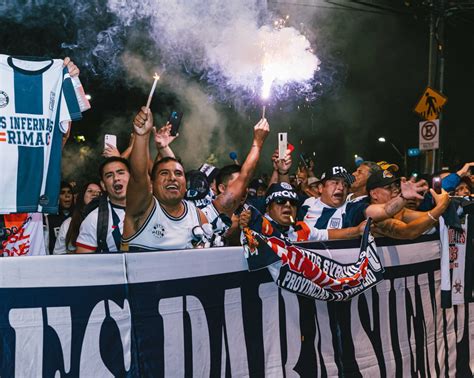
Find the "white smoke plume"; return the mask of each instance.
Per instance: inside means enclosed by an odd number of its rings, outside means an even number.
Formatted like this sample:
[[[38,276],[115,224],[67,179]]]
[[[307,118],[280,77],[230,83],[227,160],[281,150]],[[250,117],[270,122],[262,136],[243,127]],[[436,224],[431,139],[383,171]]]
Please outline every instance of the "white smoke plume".
[[[198,75],[212,86],[214,91],[221,97],[245,96],[252,100],[259,96],[265,77],[274,87],[275,96],[280,97],[284,93],[290,93],[284,87],[289,84],[296,86],[299,93],[305,92],[307,96],[311,95],[315,73],[318,69],[319,62],[305,36],[295,29],[278,22],[274,25],[272,16],[267,10],[265,4],[257,0],[244,0],[224,2],[219,0],[190,0],[183,2],[171,0],[149,0],[138,3],[130,0],[108,0],[108,8],[127,26],[133,28],[134,23],[149,18],[151,38],[160,51],[163,62],[172,70],[184,69],[189,74]]]

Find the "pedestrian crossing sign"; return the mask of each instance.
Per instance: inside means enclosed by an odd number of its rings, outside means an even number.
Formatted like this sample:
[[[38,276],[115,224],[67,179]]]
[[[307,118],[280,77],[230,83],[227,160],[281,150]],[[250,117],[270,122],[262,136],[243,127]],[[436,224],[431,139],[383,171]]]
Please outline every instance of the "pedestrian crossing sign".
[[[415,107],[414,112],[418,114],[426,120],[431,120],[438,119],[442,108],[447,102],[447,97],[437,91],[433,89],[428,86],[425,90],[423,94]]]

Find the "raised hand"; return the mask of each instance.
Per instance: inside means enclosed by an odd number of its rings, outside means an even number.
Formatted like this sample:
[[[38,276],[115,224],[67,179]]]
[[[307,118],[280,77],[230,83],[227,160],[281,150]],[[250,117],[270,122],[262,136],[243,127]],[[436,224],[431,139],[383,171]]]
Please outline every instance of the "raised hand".
[[[307,183],[308,179],[308,174],[306,169],[304,168],[298,168],[296,176],[297,176],[297,180],[301,183]]]
[[[278,169],[277,161],[279,160],[278,157],[278,149],[275,149],[275,150],[271,158],[272,162],[273,170],[275,171],[279,170]]]
[[[68,57],[66,57],[63,62],[63,65],[68,68],[68,72],[71,77],[79,76],[80,72],[79,68],[75,65],[73,61]]]
[[[107,158],[113,156],[120,157],[121,155],[119,151],[115,146],[108,143],[107,142],[106,146],[103,151],[102,155]]]
[[[142,107],[139,113],[135,117],[133,123],[134,131],[136,135],[143,136],[149,134],[153,128],[153,117],[151,111],[147,107]]]
[[[248,227],[251,217],[252,213],[253,212],[249,209],[242,211],[240,215],[239,224],[240,228],[243,229],[247,227]]]
[[[458,175],[462,177],[468,175],[471,167],[474,167],[474,162],[467,162],[469,163],[465,163],[463,167],[458,171],[457,172]]]
[[[266,119],[261,119],[254,127],[254,139],[253,143],[260,147],[262,146],[269,133],[270,129],[269,130],[269,125]]]
[[[448,204],[449,204],[450,200],[449,194],[443,189],[442,189],[440,194],[438,194],[432,189],[430,189],[432,196],[436,205],[442,207],[447,208]]]
[[[274,170],[275,170],[281,174],[283,172],[288,172],[290,169],[292,165],[292,159],[291,155],[287,149],[287,154],[286,154],[284,159],[278,159],[278,150],[277,148],[272,156],[272,162]]]
[[[428,188],[425,181],[421,180],[415,183],[406,180],[406,178],[401,178],[401,190],[402,196],[405,200],[416,199],[423,199],[422,193],[426,192]]]
[[[155,144],[158,149],[162,149],[168,147],[179,135],[180,134],[176,134],[176,136],[171,135],[171,130],[172,126],[169,122],[166,125],[157,130],[153,128]]]

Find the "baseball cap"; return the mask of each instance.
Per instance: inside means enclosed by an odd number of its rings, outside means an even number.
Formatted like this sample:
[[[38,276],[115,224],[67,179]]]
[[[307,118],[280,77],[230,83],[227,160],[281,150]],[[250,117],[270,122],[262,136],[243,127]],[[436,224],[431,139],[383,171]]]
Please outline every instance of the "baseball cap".
[[[333,167],[325,171],[321,174],[321,181],[323,181],[328,180],[333,178],[342,177],[349,186],[355,181],[355,177],[351,174],[347,172],[347,171],[344,167],[340,166],[333,166]]]
[[[205,163],[201,165],[201,166],[199,169],[200,172],[204,173],[207,178],[208,182],[211,183],[217,176],[220,170],[214,166],[210,164]]]
[[[321,181],[319,178],[315,177],[309,177],[308,180],[308,185],[313,185],[311,184],[317,183]]]
[[[251,181],[248,187],[249,191],[249,194],[254,195],[255,195],[258,189],[262,187],[265,188],[267,186],[263,179],[259,178],[256,178]]]
[[[376,163],[383,169],[381,170],[388,170],[392,172],[396,172],[399,171],[399,167],[397,164],[389,163],[386,161],[380,161]]]
[[[400,180],[400,178],[396,177],[393,173],[388,170],[384,170],[382,171],[378,171],[369,176],[368,180],[367,181],[366,188],[367,192],[368,192],[373,189],[386,186]]]
[[[269,188],[266,193],[265,197],[266,197],[265,201],[267,205],[277,199],[282,198],[294,201],[298,201],[298,196],[296,192],[290,184],[285,182],[280,183],[273,183]]]
[[[192,170],[186,173],[186,186],[187,190],[185,195],[185,199],[193,201],[198,200],[205,198],[209,191],[209,186],[208,179],[204,173],[198,170]]]

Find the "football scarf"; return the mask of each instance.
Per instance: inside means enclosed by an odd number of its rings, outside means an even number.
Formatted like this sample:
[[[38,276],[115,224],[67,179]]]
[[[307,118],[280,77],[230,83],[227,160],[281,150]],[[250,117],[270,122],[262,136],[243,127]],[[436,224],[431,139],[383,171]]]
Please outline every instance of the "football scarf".
[[[353,264],[342,264],[319,253],[294,245],[267,219],[259,215],[252,220],[248,227],[244,229],[244,250],[248,265],[249,271],[267,268],[278,286],[283,289],[302,296],[325,301],[344,301],[350,299],[375,285],[383,279],[383,268],[377,253],[373,236],[369,233],[371,220],[369,219],[363,235],[358,258]],[[253,229],[261,230],[261,232],[254,231]]]

